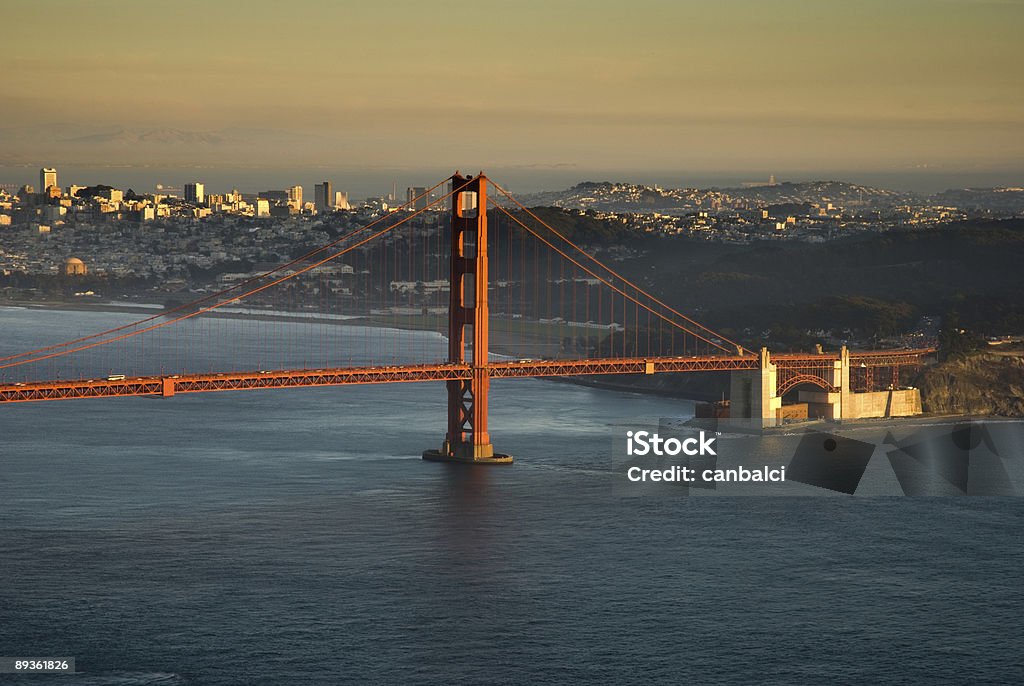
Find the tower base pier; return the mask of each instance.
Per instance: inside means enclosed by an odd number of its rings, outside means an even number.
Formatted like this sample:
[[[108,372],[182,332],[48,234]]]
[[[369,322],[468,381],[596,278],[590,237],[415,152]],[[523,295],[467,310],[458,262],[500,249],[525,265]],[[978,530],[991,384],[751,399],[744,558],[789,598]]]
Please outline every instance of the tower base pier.
[[[422,454],[422,459],[428,461],[467,464],[511,464],[514,460],[510,454],[495,453],[490,445],[482,446],[475,446],[467,444],[462,444],[454,450],[427,449]]]

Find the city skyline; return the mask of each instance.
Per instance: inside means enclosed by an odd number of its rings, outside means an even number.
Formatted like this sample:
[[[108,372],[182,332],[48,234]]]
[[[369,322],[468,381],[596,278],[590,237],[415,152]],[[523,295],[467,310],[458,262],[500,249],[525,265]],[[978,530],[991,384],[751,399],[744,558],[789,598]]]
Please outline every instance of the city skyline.
[[[300,2],[283,11],[270,3],[180,3],[181,13],[107,0],[70,22],[52,21],[74,3],[40,2],[4,10],[15,30],[1,59],[0,97],[6,102],[0,166],[132,164],[315,165],[455,169],[469,162],[491,168],[667,170],[812,172],[816,170],[1017,172],[1024,167],[1024,52],[1017,39],[1024,3],[1008,0],[906,0],[897,4],[869,0],[852,7],[802,1],[705,3],[646,1],[629,5],[607,2],[433,4],[393,3],[386,8]],[[130,11],[135,30],[114,41],[112,20]]]

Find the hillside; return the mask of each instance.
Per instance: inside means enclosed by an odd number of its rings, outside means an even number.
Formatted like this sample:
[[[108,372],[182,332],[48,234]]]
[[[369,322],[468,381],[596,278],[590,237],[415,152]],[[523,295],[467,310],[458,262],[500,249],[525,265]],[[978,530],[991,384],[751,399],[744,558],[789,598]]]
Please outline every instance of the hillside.
[[[961,324],[983,336],[1024,333],[1024,224],[1024,220],[955,223],[934,229],[862,235],[816,244],[796,242],[746,245],[731,245],[683,239],[651,239],[639,244],[637,257],[620,262],[622,272],[704,323],[752,346],[762,343],[805,346],[814,342],[801,340],[807,330],[846,330],[863,337],[884,336],[912,327],[921,316],[943,316],[952,311],[960,312]]]
[[[1011,355],[983,352],[952,360],[925,369],[916,382],[921,390],[923,407],[926,412],[945,414],[988,415],[1012,417],[1024,417],[1024,358],[1021,354]]]
[[[911,194],[837,181],[814,181],[816,182],[786,183],[745,188],[665,188],[628,183],[598,182],[584,182],[565,190],[524,195],[521,199],[526,205],[613,212],[651,212],[676,213],[706,209],[716,204],[736,206],[801,205],[830,202],[840,206],[873,209],[889,208],[921,199]]]

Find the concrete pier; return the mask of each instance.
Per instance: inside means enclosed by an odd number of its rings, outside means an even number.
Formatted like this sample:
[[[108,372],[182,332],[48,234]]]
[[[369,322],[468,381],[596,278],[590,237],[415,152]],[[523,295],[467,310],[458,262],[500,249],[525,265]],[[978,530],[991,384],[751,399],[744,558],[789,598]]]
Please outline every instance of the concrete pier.
[[[510,464],[514,461],[511,455],[491,452],[490,455],[475,455],[470,452],[464,451],[460,454],[458,451],[450,453],[435,449],[428,449],[422,453],[422,459],[427,461],[466,464]]]
[[[807,404],[808,417],[835,420],[916,416],[922,413],[920,390],[891,388],[883,391],[853,392],[850,381],[851,376],[850,355],[847,347],[842,347],[839,359],[831,362],[832,366],[818,377],[808,376],[808,384],[820,379],[819,389],[798,391],[798,402]],[[761,349],[759,370],[732,372],[730,388],[730,418],[760,420],[762,427],[777,426],[783,422],[782,397],[778,395],[778,371],[767,349]]]
[[[770,354],[766,348],[762,348],[760,355],[760,366],[758,370],[732,372],[730,386],[730,418],[747,419],[762,419],[764,427],[775,426],[780,421],[779,412],[782,406],[782,398],[776,395],[778,371],[776,365],[771,363]]]

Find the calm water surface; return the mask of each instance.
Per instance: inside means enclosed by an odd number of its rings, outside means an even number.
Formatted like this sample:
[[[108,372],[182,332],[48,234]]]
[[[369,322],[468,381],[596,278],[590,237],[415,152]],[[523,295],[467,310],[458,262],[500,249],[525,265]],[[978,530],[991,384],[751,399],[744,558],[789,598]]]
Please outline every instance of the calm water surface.
[[[518,457],[512,467],[462,468],[423,462],[418,454],[442,439],[444,390],[436,383],[29,404],[0,407],[0,656],[76,656],[78,675],[0,677],[0,683],[113,684],[547,683],[1020,683],[1024,509],[1017,498],[735,498],[619,499],[610,495],[610,426],[625,417],[686,416],[691,403],[531,380],[496,382],[492,388],[492,431],[497,447]],[[76,330],[96,314],[0,312],[0,339],[47,343],[56,316]]]

